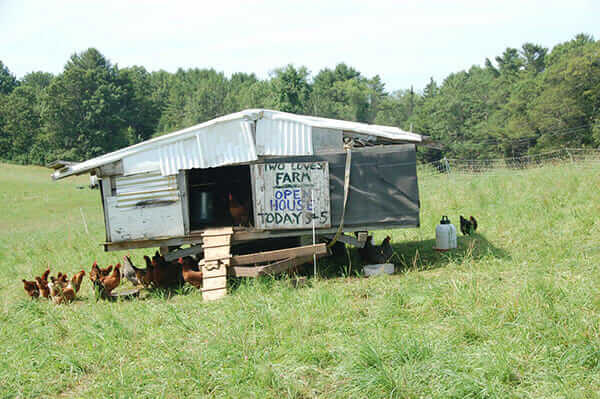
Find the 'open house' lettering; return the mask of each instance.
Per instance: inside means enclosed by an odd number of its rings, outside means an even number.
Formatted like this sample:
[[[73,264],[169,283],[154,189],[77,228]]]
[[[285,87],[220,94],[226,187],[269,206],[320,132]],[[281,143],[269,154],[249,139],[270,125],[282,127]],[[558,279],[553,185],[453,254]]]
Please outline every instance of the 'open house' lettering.
[[[321,227],[330,225],[329,184],[328,166],[326,162],[302,162],[298,163],[271,163],[254,166],[257,179],[255,186],[257,226],[264,228],[304,228],[311,227],[314,219],[315,225]]]

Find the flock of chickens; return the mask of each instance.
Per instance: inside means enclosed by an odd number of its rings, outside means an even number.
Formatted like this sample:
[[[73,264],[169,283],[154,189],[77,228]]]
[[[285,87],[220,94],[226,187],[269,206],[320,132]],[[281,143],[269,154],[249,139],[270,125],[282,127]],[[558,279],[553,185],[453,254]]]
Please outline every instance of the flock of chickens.
[[[72,302],[79,290],[86,271],[82,270],[69,279],[66,273],[59,272],[56,276],[49,276],[50,270],[49,268],[40,276],[36,276],[34,280],[30,281],[23,279],[24,288],[27,294],[32,298],[44,297],[51,300],[56,304]]]
[[[145,269],[135,267],[127,257],[126,268],[123,273],[124,277],[130,281],[135,285],[142,285],[147,288],[167,288],[177,286],[184,283],[188,283],[197,288],[201,288],[202,284],[202,272],[199,270],[198,263],[193,257],[189,257],[180,258],[176,261],[168,262],[157,251],[153,257],[144,256],[146,267]]]
[[[123,277],[129,280],[135,285],[142,285],[148,288],[167,288],[177,286],[186,282],[197,288],[202,288],[202,273],[198,267],[198,263],[193,257],[185,257],[173,262],[167,262],[163,256],[156,252],[152,258],[144,256],[147,265],[145,269],[135,267],[127,256],[123,266],[119,263],[102,268],[95,261],[89,273],[89,277],[97,293],[104,298],[110,297],[114,289],[120,285]],[[82,270],[74,275],[69,279],[66,273],[59,272],[56,276],[51,276],[49,267],[41,276],[36,276],[31,282],[23,278],[24,290],[32,299],[41,297],[49,299],[55,304],[68,303],[73,301],[79,291],[86,272]]]
[[[192,257],[180,258],[176,261],[169,262],[157,251],[152,258],[145,256],[146,268],[137,268],[126,255],[123,267],[120,263],[103,268],[99,267],[97,261],[93,263],[89,276],[95,289],[102,297],[107,298],[120,284],[123,276],[135,285],[141,285],[147,288],[168,288],[178,286],[184,283],[188,283],[197,288],[201,289],[203,276],[198,266],[198,262]],[[23,278],[24,289],[31,298],[46,298],[57,304],[72,302],[79,291],[86,272],[82,270],[74,275],[69,279],[66,273],[59,272],[56,276],[51,276],[49,267],[41,276],[36,276],[31,282]],[[395,254],[391,244],[391,237],[387,236],[380,245],[374,245],[373,237],[369,235],[364,247],[358,249],[359,255],[365,264],[377,264],[388,263]],[[477,230],[477,222],[473,216],[467,219],[460,215],[460,230],[465,235],[469,235]],[[242,223],[247,222],[247,215],[240,205],[239,212],[231,211],[232,217]]]

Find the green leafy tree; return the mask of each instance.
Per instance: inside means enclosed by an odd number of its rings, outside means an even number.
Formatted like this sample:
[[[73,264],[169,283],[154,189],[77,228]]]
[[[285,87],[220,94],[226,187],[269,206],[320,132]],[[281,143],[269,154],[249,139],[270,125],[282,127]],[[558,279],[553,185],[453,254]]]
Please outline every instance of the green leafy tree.
[[[308,80],[309,74],[308,70],[304,67],[296,68],[292,65],[287,65],[285,68],[275,69],[271,83],[273,100],[275,108],[281,111],[302,114],[306,112],[311,91],[311,87]]]
[[[17,87],[18,83],[15,77],[3,63],[0,59],[0,94],[8,94]]]
[[[34,89],[28,86],[23,85],[15,89],[8,95],[3,103],[0,113],[3,115],[3,157],[10,160],[22,163],[39,163],[40,159],[32,159],[30,152],[35,141],[40,132],[40,118],[39,111],[36,106],[36,93]]]
[[[123,89],[124,94],[122,97],[123,118],[126,126],[126,135],[128,144],[134,144],[151,138],[156,129],[160,116],[160,106],[156,100],[152,95],[152,86],[150,80],[150,75],[145,68],[138,66],[118,70],[117,79],[119,87]]]
[[[42,118],[50,147],[49,158],[66,158],[74,160],[81,160],[99,155],[119,148],[129,143],[126,136],[127,122],[126,107],[129,95],[126,88],[122,87],[117,68],[111,65],[109,61],[95,49],[91,48],[79,54],[73,54],[65,67],[64,72],[55,78],[45,91]]]
[[[525,43],[522,47],[521,54],[525,61],[525,68],[535,73],[539,73],[543,71],[545,67],[545,59],[548,49],[536,44],[530,43]]]

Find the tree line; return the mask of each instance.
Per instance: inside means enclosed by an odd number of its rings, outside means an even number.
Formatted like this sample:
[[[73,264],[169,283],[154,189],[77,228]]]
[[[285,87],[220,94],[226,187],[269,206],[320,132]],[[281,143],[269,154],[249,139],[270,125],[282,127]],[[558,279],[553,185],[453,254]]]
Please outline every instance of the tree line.
[[[223,115],[249,108],[266,108],[302,114],[394,126],[429,136],[443,145],[443,150],[424,148],[419,150],[419,158],[425,162],[445,157],[478,159],[532,154],[560,147],[600,147],[600,42],[585,33],[579,35],[550,49],[531,43],[524,43],[520,49],[508,48],[500,55],[468,69],[450,74],[440,84],[432,79],[421,93],[410,89],[388,92],[379,75],[368,77],[344,63],[320,71],[313,76],[306,67],[290,65],[274,70],[268,79],[260,79],[253,73],[234,73],[230,77],[213,69],[180,69],[173,73],[162,71],[149,72],[142,66],[119,68],[94,48],[72,55],[61,73],[32,72],[18,80],[0,60],[0,160],[27,164],[44,164],[57,159],[80,161]]]

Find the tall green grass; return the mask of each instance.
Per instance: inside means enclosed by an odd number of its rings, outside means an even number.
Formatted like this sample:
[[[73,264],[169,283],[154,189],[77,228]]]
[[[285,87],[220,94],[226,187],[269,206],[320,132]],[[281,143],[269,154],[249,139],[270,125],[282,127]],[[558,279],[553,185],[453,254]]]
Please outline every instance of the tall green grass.
[[[0,397],[134,397],[138,398],[177,397],[322,397],[557,398],[599,397],[600,370],[600,174],[597,168],[580,168],[574,165],[544,167],[515,175],[506,170],[490,175],[429,177],[419,182],[422,202],[421,229],[376,232],[376,241],[391,234],[398,255],[396,275],[366,279],[357,277],[358,261],[355,250],[350,250],[351,271],[347,260],[322,259],[319,269],[323,277],[311,279],[306,287],[296,289],[285,279],[242,280],[225,300],[204,304],[198,291],[185,288],[173,294],[153,293],[132,301],[96,302],[88,279],[84,283],[78,300],[67,307],[28,299],[19,280],[40,274],[49,264],[54,271],[89,270],[92,260],[115,263],[124,253],[102,253],[104,230],[98,192],[76,187],[87,183],[84,177],[53,183],[45,169],[0,164]],[[444,213],[457,223],[459,214],[476,216],[481,226],[475,236],[459,238],[459,249],[448,253],[434,252],[434,228]],[[134,260],[141,263],[141,251],[134,251]],[[90,231],[86,234],[82,212]]]

